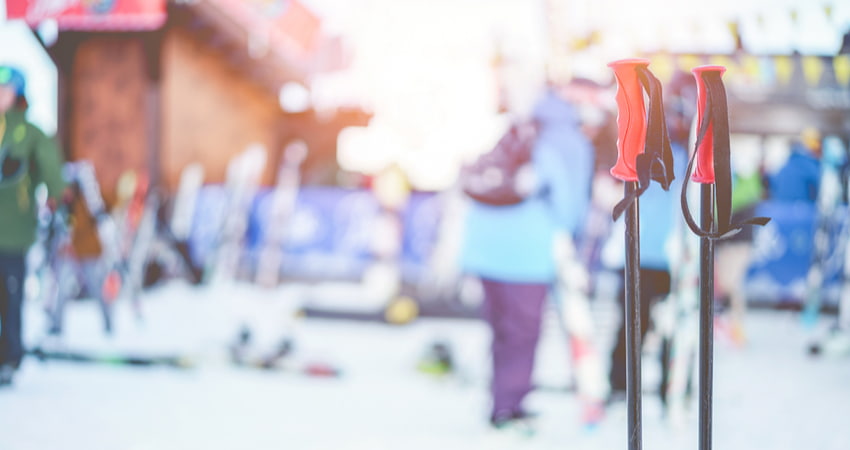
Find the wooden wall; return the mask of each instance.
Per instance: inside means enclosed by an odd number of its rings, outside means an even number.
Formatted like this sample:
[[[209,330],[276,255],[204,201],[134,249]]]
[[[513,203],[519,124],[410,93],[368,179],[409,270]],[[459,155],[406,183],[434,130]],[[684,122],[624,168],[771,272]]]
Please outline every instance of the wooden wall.
[[[172,190],[177,186],[181,170],[190,162],[199,161],[205,166],[205,183],[223,182],[229,160],[252,143],[260,143],[266,147],[270,162],[276,160],[275,154],[280,152],[281,143],[279,138],[282,113],[275,96],[250,82],[227,63],[226,55],[201,42],[181,28],[171,28],[165,35],[162,50],[162,82],[161,86],[162,136],[160,159],[162,179],[166,187]],[[262,183],[269,184],[274,178],[274,171],[269,163]]]
[[[125,170],[145,170],[148,163],[148,140],[147,95],[149,84],[143,43],[139,38],[92,37],[80,43],[72,63],[68,118],[70,125],[70,158],[75,159],[90,159],[94,164],[105,200],[110,203],[115,197],[115,189],[118,178]]]

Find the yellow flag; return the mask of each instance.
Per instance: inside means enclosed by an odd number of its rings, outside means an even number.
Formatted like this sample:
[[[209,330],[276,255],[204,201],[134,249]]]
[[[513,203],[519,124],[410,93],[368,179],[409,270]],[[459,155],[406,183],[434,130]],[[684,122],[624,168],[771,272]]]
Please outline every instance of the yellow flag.
[[[660,81],[664,84],[669,82],[675,70],[675,65],[669,54],[658,54],[653,57],[652,64],[652,71]]]
[[[737,72],[737,66],[735,61],[731,58],[725,55],[715,55],[710,58],[710,64],[715,65],[722,66],[726,68],[726,79],[736,78]]]
[[[819,56],[805,56],[802,60],[802,65],[804,76],[808,85],[813,86],[817,85],[820,81],[824,71],[823,62]]]
[[[833,58],[833,67],[836,78],[839,85],[846,86],[850,81],[850,55],[838,55]]]
[[[698,56],[690,54],[684,54],[679,56],[678,61],[678,67],[687,73],[690,73],[692,69],[701,65],[702,65],[701,59]]]
[[[754,80],[758,79],[760,70],[760,65],[757,57],[753,55],[745,55],[742,59],[742,70],[750,80]]]
[[[794,68],[794,64],[792,59],[788,56],[775,56],[774,59],[774,65],[778,81],[782,84],[787,84],[790,80],[793,74]]]

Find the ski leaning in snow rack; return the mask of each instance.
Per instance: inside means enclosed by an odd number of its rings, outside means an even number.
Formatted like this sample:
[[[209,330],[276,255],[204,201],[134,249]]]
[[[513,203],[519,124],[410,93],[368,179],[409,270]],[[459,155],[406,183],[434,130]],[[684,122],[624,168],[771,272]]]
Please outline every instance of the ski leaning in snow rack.
[[[726,92],[721,77],[725,70],[723,66],[700,66],[692,70],[697,82],[697,115],[698,131],[694,152],[689,163],[681,194],[682,211],[687,225],[700,239],[700,289],[699,383],[699,450],[709,450],[712,446],[712,408],[714,304],[713,293],[714,271],[714,241],[737,233],[745,225],[764,225],[770,220],[759,216],[737,224],[731,223],[731,171],[728,114]],[[700,226],[695,223],[688,206],[687,188],[689,178],[701,184]]]
[[[615,221],[621,214],[625,214],[625,314],[626,356],[627,436],[629,450],[642,449],[641,398],[641,319],[640,308],[649,306],[640,304],[640,268],[639,197],[654,179],[664,190],[668,190],[673,178],[672,154],[664,116],[660,81],[648,70],[649,60],[636,58],[616,61],[609,64],[614,72],[618,87],[616,97],[618,108],[618,160],[610,172],[614,177],[624,181],[624,198],[614,207],[613,216]],[[648,106],[644,101],[644,93],[648,94]]]
[[[574,242],[570,236],[562,235],[556,242],[556,257],[558,268],[558,274],[554,292],[560,322],[565,330],[569,344],[571,359],[574,367],[576,392],[582,405],[582,423],[587,427],[592,427],[601,421],[604,415],[604,403],[607,390],[607,381],[604,374],[602,361],[594,340],[595,325],[593,321],[589,299],[589,274],[578,258]]]
[[[70,229],[70,205],[65,202],[60,202],[54,211],[50,212],[50,217],[45,226],[43,245],[44,251],[39,277],[40,285],[39,295],[43,303],[44,310],[47,315],[48,329],[48,334],[55,335],[61,334],[62,328],[62,321],[63,303],[71,294],[70,289],[73,284],[68,282],[67,276],[73,268],[73,262],[70,248],[71,244]]]
[[[671,292],[660,306],[664,307],[657,323],[662,331],[662,356],[667,372],[665,414],[670,423],[675,426],[683,424],[685,411],[692,397],[692,382],[697,350],[698,321],[699,251],[699,239],[687,230],[684,222],[679,221],[673,231],[672,244],[669,249],[671,255],[670,260],[678,262],[671,267]]]
[[[265,147],[259,144],[252,144],[242,152],[231,159],[228,165],[225,186],[226,197],[224,213],[221,219],[218,237],[211,260],[213,265],[207,268],[205,280],[213,283],[218,282],[230,283],[236,280],[240,275],[245,244],[245,239],[248,228],[252,204],[267,162],[267,151]]]
[[[125,267],[125,277],[123,285],[123,294],[129,296],[137,320],[142,320],[141,299],[141,292],[143,288],[144,271],[149,251],[155,235],[155,222],[159,204],[157,197],[151,193],[148,174],[144,171],[128,170],[121,175],[118,182],[118,200],[113,210],[121,232],[121,254]]]
[[[261,247],[255,272],[256,282],[262,286],[271,287],[277,286],[280,280],[284,248],[295,212],[300,183],[300,166],[307,156],[308,148],[304,141],[298,140],[287,145],[283,152],[282,159],[277,175],[276,184],[269,196],[269,216],[266,221],[264,241]]]
[[[170,232],[171,243],[183,261],[189,281],[196,285],[203,281],[203,271],[193,259],[190,251],[189,242],[195,217],[197,201],[204,181],[204,167],[198,163],[191,163],[184,168],[181,173],[178,189],[174,197],[170,221],[165,229]]]

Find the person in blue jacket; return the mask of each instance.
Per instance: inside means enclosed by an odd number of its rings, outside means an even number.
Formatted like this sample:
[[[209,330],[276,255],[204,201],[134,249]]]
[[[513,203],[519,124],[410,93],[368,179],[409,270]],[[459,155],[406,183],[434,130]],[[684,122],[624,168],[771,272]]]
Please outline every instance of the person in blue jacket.
[[[532,151],[532,165],[537,178],[536,191],[519,204],[507,206],[490,206],[471,200],[465,220],[461,253],[461,266],[464,271],[480,278],[484,292],[483,314],[492,332],[491,424],[498,428],[517,420],[527,419],[528,414],[521,404],[532,388],[531,378],[540,330],[543,308],[550,288],[556,279],[556,266],[553,250],[554,240],[559,233],[575,234],[582,223],[589,205],[591,179],[594,163],[593,147],[581,131],[577,109],[569,100],[570,87],[559,91],[549,88],[535,106],[533,116],[538,128],[538,135]],[[571,82],[571,88],[580,88]]]
[[[802,134],[800,139],[793,142],[791,146],[791,153],[787,161],[780,170],[768,177],[769,191],[768,196],[771,200],[783,202],[801,202],[816,203],[819,191],[821,170],[820,165],[821,144],[819,132],[812,128],[807,128]]]

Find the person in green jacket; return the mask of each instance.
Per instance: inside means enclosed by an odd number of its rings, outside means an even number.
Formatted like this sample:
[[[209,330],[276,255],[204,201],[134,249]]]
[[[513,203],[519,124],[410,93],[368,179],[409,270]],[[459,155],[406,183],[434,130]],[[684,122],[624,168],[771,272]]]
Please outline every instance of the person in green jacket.
[[[22,310],[24,279],[26,272],[26,254],[36,239],[37,223],[35,189],[41,182],[46,185],[49,199],[47,204],[53,208],[64,194],[65,186],[61,171],[63,160],[57,145],[38,128],[26,120],[27,101],[25,95],[25,78],[18,69],[7,66],[0,66],[0,387],[11,384],[13,376],[20,364],[24,353],[22,342]]]

